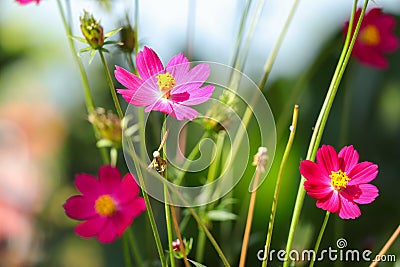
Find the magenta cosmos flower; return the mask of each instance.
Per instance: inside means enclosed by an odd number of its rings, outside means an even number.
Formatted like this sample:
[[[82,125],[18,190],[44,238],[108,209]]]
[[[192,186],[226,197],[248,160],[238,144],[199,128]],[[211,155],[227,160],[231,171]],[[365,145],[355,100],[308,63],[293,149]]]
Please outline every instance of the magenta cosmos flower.
[[[37,2],[35,3],[39,4],[40,0],[16,0],[17,2],[23,5],[28,4],[32,2]]]
[[[358,36],[353,47],[352,55],[362,63],[381,69],[384,69],[388,67],[388,62],[384,54],[393,52],[398,48],[399,44],[394,32],[396,21],[394,17],[390,15],[384,14],[380,8],[374,8],[365,14],[365,15],[361,24]],[[361,9],[358,9],[356,13],[354,25],[354,30],[361,13]],[[347,22],[342,32],[346,35],[349,24],[349,22]]]
[[[378,195],[378,189],[373,185],[368,183],[374,180],[378,173],[378,166],[370,162],[364,162],[358,163],[359,157],[358,152],[351,146],[344,147],[338,154],[333,147],[324,144],[317,152],[317,163],[307,160],[300,162],[300,172],[307,180],[304,184],[305,189],[309,195],[317,200],[317,207],[339,215],[343,219],[353,219],[359,217],[361,213],[357,204],[368,204],[375,200]]]
[[[137,54],[136,62],[139,77],[116,65],[115,76],[118,81],[128,89],[117,89],[117,92],[121,94],[128,103],[137,106],[146,106],[145,111],[149,112],[153,110],[169,114],[178,120],[182,120],[186,118],[192,120],[198,116],[198,112],[187,106],[197,105],[205,102],[210,98],[214,89],[212,85],[201,87],[208,77],[210,73],[209,64],[200,64],[191,69],[188,59],[181,53],[173,57],[169,62],[165,68],[157,55],[151,48],[146,47]]]
[[[114,241],[116,237],[120,237],[128,226],[132,223],[134,218],[138,216],[146,209],[144,200],[138,196],[139,188],[133,177],[129,172],[121,181],[121,175],[117,168],[107,165],[99,168],[99,179],[89,174],[82,174],[76,175],[75,184],[82,195],[73,196],[69,198],[63,206],[67,215],[74,219],[84,221],[75,227],[75,231],[79,236],[87,238],[97,236],[98,240],[103,243],[108,243]]]

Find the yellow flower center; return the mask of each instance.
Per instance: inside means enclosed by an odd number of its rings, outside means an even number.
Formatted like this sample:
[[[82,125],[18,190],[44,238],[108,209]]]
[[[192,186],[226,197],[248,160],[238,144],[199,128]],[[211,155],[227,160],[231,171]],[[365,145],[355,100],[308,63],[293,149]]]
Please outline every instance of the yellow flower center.
[[[331,184],[334,188],[335,190],[339,191],[344,188],[346,188],[347,183],[351,180],[347,175],[345,171],[344,173],[342,170],[335,172],[333,170],[329,176],[331,179]]]
[[[175,81],[175,79],[170,73],[166,72],[168,73],[156,75],[158,76],[155,77],[158,79],[157,83],[160,89],[160,90],[165,91],[171,90],[176,84]]]
[[[95,208],[98,214],[102,216],[110,216],[114,214],[116,210],[116,206],[114,200],[108,195],[103,195],[98,198],[95,203]]]
[[[369,25],[365,27],[360,34],[360,38],[361,42],[367,45],[374,46],[378,45],[380,42],[380,36],[379,31],[376,26],[372,25]]]

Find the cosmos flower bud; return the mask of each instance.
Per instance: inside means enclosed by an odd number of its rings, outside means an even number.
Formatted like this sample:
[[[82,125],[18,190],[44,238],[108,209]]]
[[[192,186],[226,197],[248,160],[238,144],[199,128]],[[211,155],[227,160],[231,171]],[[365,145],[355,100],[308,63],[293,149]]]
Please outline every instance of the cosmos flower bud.
[[[132,26],[130,24],[126,24],[128,25],[123,26],[120,32],[121,49],[125,51],[126,52],[130,53],[134,50],[136,43],[136,33]]]
[[[80,26],[82,33],[84,36],[88,44],[94,49],[98,49],[102,47],[104,43],[104,33],[103,28],[100,24],[100,21],[96,21],[91,13],[90,13],[85,10],[84,9],[84,13],[80,18],[80,22],[81,22]]]
[[[109,111],[107,114],[103,108],[98,108],[88,116],[89,121],[94,125],[100,136],[100,139],[97,144],[100,147],[121,147],[122,137],[122,130],[121,121],[118,116]]]
[[[185,254],[186,255],[188,255],[192,249],[193,239],[191,238],[187,241],[184,237],[183,240],[183,246],[181,248],[181,241],[178,239],[172,241],[172,247],[174,256],[178,259],[182,259],[184,256],[183,257],[183,252],[181,249],[183,247]]]

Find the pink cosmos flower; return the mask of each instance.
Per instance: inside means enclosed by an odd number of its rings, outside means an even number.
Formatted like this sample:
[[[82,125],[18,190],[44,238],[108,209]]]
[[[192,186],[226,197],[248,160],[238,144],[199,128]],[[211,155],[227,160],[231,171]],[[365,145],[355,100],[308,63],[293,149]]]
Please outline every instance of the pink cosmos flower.
[[[129,172],[121,181],[121,175],[117,168],[107,165],[99,168],[99,180],[93,176],[88,174],[80,174],[76,176],[75,185],[82,194],[70,197],[63,206],[67,215],[71,218],[84,221],[75,227],[75,233],[82,237],[87,238],[97,236],[98,240],[103,243],[109,243],[115,240],[116,237],[120,237],[128,226],[132,223],[134,218],[140,215],[146,208],[144,200],[138,196],[139,188],[133,177]]]
[[[378,166],[370,162],[364,162],[358,163],[359,157],[358,152],[351,146],[344,147],[338,154],[333,147],[324,144],[317,152],[317,163],[307,160],[300,162],[300,172],[307,180],[304,184],[305,189],[309,195],[317,200],[316,206],[332,213],[338,213],[339,217],[343,219],[353,219],[359,217],[361,213],[357,204],[368,204],[374,201],[378,194],[378,189],[373,185],[368,183],[374,180],[378,173]]]
[[[396,24],[396,21],[394,17],[390,15],[384,14],[380,8],[374,8],[365,14],[365,15],[361,24],[358,36],[353,47],[352,55],[362,63],[381,69],[384,69],[388,67],[388,62],[385,57],[385,53],[390,53],[395,51],[399,47],[399,43],[394,33],[394,29]],[[353,32],[361,13],[361,9],[358,9],[356,13]],[[343,34],[346,35],[349,26],[349,22],[347,22],[343,30]]]
[[[28,4],[32,2],[37,2],[35,3],[39,4],[40,0],[16,0],[17,2],[23,5],[24,5]]]
[[[200,64],[191,69],[188,59],[181,53],[173,57],[169,62],[165,68],[157,55],[151,48],[146,47],[138,53],[136,60],[137,69],[140,76],[139,77],[116,65],[115,76],[118,81],[128,89],[117,89],[117,92],[121,94],[128,103],[137,106],[146,106],[145,111],[149,112],[153,110],[169,114],[178,120],[182,120],[186,118],[192,120],[198,116],[198,112],[187,106],[197,105],[205,102],[210,98],[215,87],[211,85],[200,87],[206,80],[210,73],[209,64]]]

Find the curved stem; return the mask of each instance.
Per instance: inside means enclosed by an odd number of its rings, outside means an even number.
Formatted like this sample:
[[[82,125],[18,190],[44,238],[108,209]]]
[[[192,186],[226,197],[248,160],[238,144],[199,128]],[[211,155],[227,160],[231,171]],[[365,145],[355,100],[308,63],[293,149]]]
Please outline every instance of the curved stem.
[[[327,94],[316,123],[310,143],[306,159],[313,161],[315,160],[315,156],[319,146],[332,105],[342,77],[345,70],[361,24],[362,19],[365,13],[366,8],[368,4],[368,0],[365,1],[363,8],[354,33],[352,35],[352,27],[357,7],[357,0],[355,0],[349,26],[349,28],[344,46],[335,72],[328,90]],[[290,265],[288,259],[290,250],[293,242],[295,231],[300,215],[305,195],[305,191],[303,184],[306,178],[302,177],[299,184],[297,196],[292,218],[286,249],[285,261],[283,266],[286,267]]]
[[[123,114],[118,98],[116,94],[115,88],[113,84],[112,78],[103,52],[100,50],[98,50],[101,60],[105,73],[110,90],[115,107],[118,115],[121,120],[123,118]]]
[[[292,145],[294,140],[295,134],[297,128],[298,114],[298,110],[299,108],[296,104],[293,111],[293,116],[292,120],[291,131],[289,137],[280,166],[276,183],[276,185],[272,205],[268,228],[266,241],[264,251],[264,259],[261,267],[266,267],[267,265],[270,245],[272,238],[273,229],[276,212],[280,190],[280,186],[283,174],[284,169],[286,165],[287,160],[291,150]]]
[[[314,252],[314,254],[311,260],[309,267],[313,267],[315,262],[316,255],[317,255],[320,244],[326,227],[327,223],[329,219],[330,212],[327,211],[322,225],[316,242],[313,252]]]
[[[85,103],[88,114],[94,112],[95,108],[92,96],[90,90],[89,84],[85,69],[80,59],[77,54],[74,42],[72,38],[72,33],[71,28],[67,20],[60,0],[57,0],[57,4],[64,28],[66,32],[67,38],[71,52],[79,70],[84,91]],[[99,148],[100,153],[103,161],[107,165],[110,161],[109,156],[105,148]],[[93,130],[95,134],[95,137],[97,141],[99,140],[97,136],[98,136],[96,127],[93,124]]]
[[[273,49],[265,64],[264,69],[264,74],[262,78],[259,86],[262,91],[267,81],[272,68],[273,64],[274,63],[285,36],[286,36],[287,31],[296,11],[299,3],[300,3],[300,0],[295,0],[295,1],[291,9],[283,27],[282,31],[281,31],[277,41],[275,44]]]

